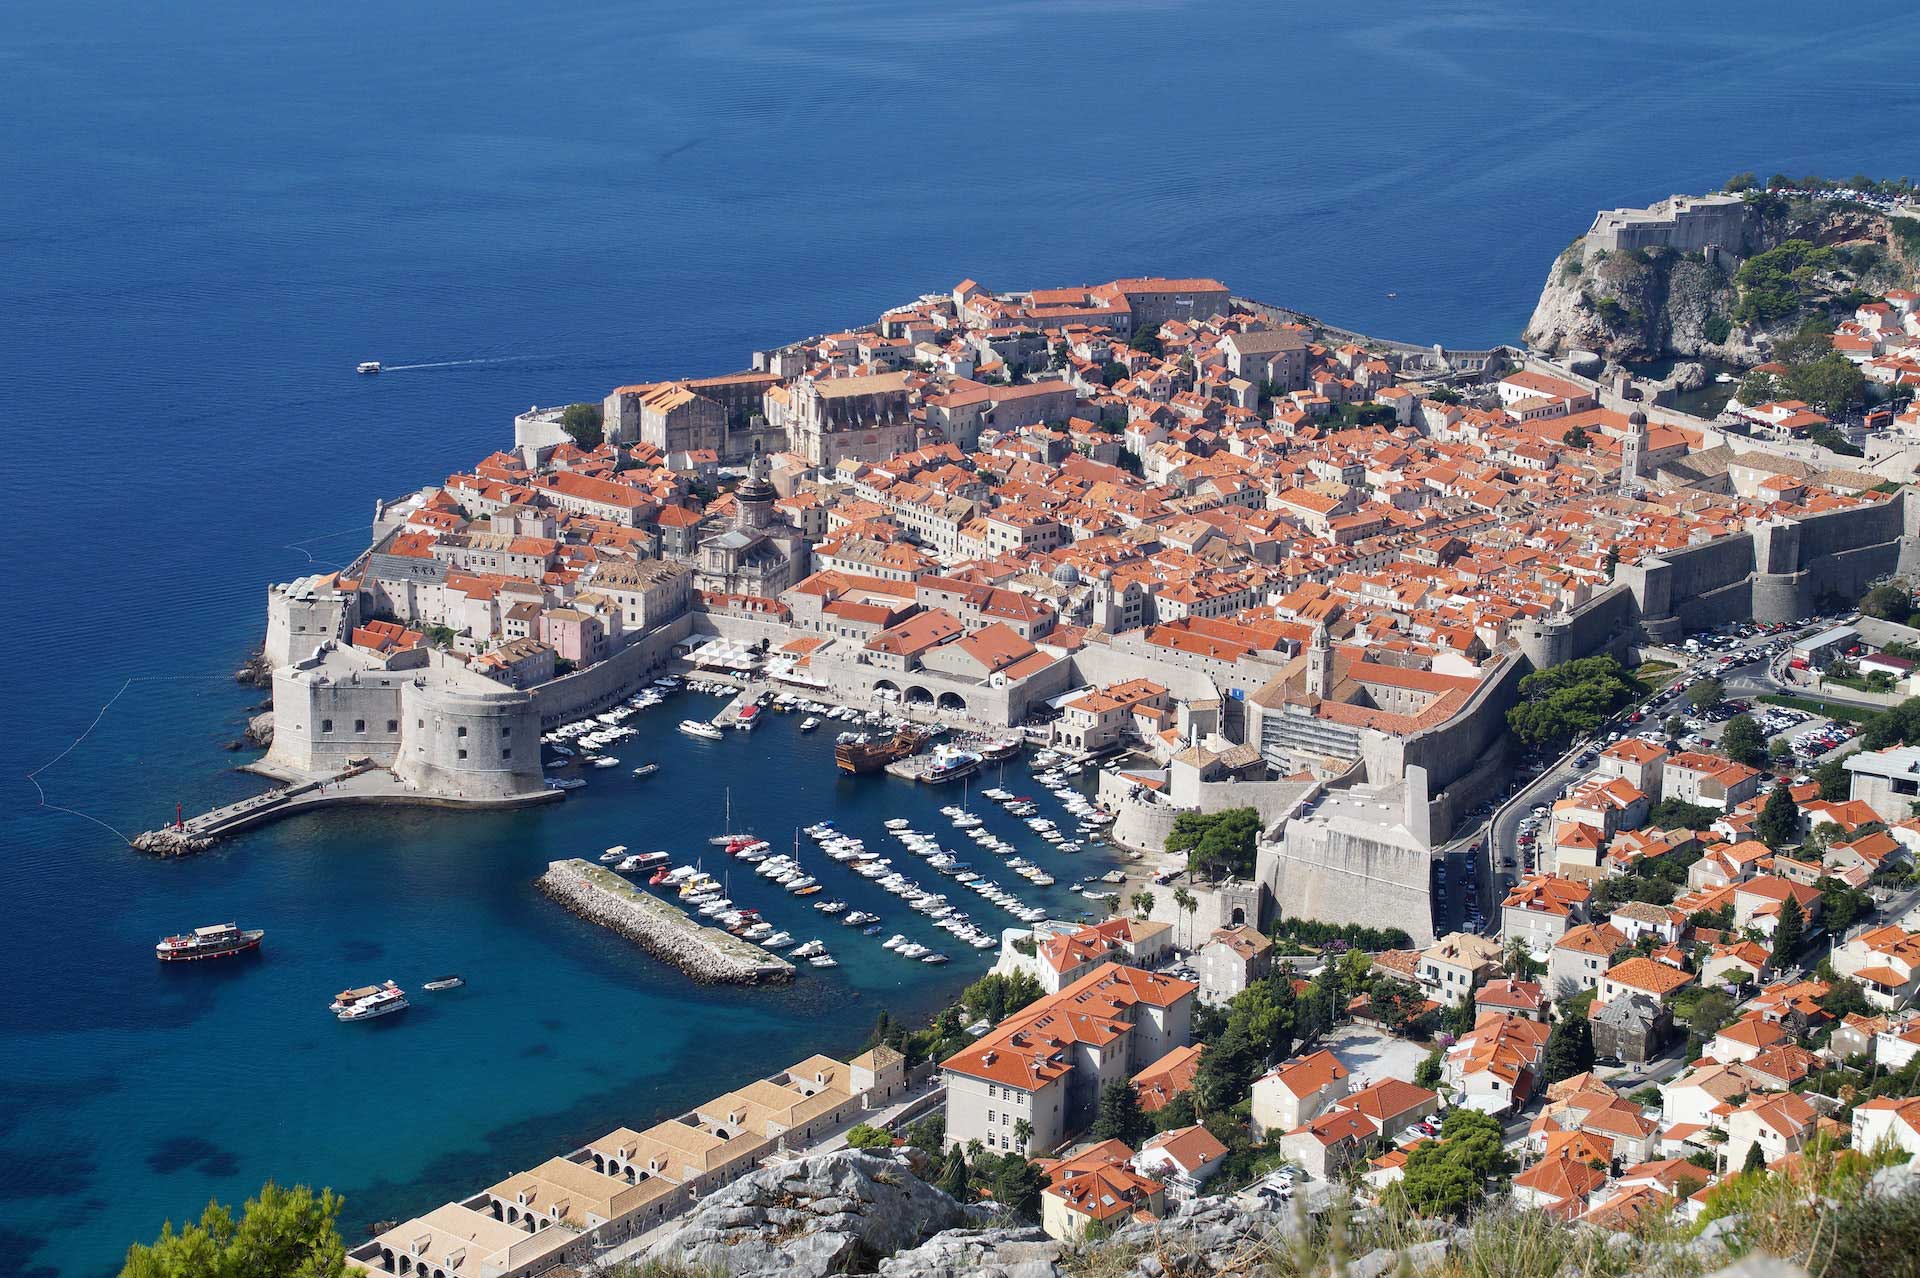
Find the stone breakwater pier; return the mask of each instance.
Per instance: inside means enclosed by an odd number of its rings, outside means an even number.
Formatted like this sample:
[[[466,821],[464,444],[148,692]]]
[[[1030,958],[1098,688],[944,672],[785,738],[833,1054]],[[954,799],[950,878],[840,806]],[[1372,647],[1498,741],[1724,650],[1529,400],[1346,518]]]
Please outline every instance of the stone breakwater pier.
[[[636,889],[619,875],[578,858],[552,861],[536,883],[546,895],[576,915],[613,930],[701,983],[757,984],[792,980],[797,968],[774,954],[719,929],[701,925],[679,907]]]

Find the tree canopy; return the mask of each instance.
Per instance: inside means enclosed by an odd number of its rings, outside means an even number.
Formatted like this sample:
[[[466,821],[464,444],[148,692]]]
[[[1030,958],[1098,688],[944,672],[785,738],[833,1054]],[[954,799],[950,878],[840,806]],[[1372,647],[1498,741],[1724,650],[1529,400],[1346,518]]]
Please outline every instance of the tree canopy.
[[[891,1147],[893,1139],[889,1133],[865,1123],[856,1125],[847,1132],[845,1139],[848,1146],[855,1149],[882,1149]]]
[[[1190,872],[1209,878],[1249,877],[1254,869],[1257,840],[1262,828],[1257,809],[1246,807],[1212,813],[1184,812],[1177,816],[1165,844],[1167,852],[1187,852]]]
[[[256,1198],[247,1201],[237,1222],[229,1208],[211,1201],[198,1220],[175,1233],[169,1221],[153,1245],[135,1244],[129,1249],[120,1278],[339,1278],[346,1269],[345,1247],[336,1225],[344,1200],[326,1188],[317,1195],[305,1185],[286,1190],[269,1180]]]
[[[1536,746],[1560,746],[1577,736],[1592,734],[1615,712],[1632,700],[1638,691],[1616,658],[1603,655],[1573,660],[1526,675],[1519,683],[1520,702],[1508,711],[1508,725],[1523,742]]]
[[[1742,323],[1767,323],[1792,316],[1818,290],[1818,276],[1838,264],[1833,250],[1799,239],[1789,239],[1778,246],[1747,259],[1734,276],[1740,295],[1733,318]]]
[[[1135,1149],[1154,1131],[1153,1121],[1142,1109],[1138,1093],[1131,1083],[1122,1077],[1108,1083],[1101,1091],[1096,1118],[1089,1134],[1094,1141],[1117,1139]]]
[[[1689,703],[1696,711],[1703,712],[1710,710],[1719,705],[1724,698],[1724,684],[1718,679],[1709,678],[1696,681],[1687,689],[1686,696]]]
[[[1497,1118],[1465,1107],[1455,1107],[1443,1121],[1440,1141],[1422,1144],[1409,1154],[1400,1188],[1411,1205],[1424,1216],[1461,1216],[1483,1199],[1489,1179],[1511,1170],[1511,1162],[1503,1147],[1503,1133]]]
[[[1574,1015],[1555,1023],[1550,1032],[1543,1059],[1544,1082],[1552,1084],[1585,1072],[1591,1068],[1595,1057],[1590,1023],[1584,1015]]]
[[[1868,615],[1885,620],[1903,622],[1914,612],[1913,596],[1911,591],[1891,582],[1884,582],[1870,588],[1859,602],[1860,610]]]
[[[569,405],[562,411],[561,426],[577,445],[584,449],[598,448],[603,441],[603,406],[598,403],[584,402]]]
[[[971,1016],[996,1023],[1040,998],[1046,991],[1030,973],[1020,971],[1010,974],[988,973],[966,987],[961,996],[961,1004]]]
[[[1728,720],[1718,743],[1720,754],[1736,762],[1757,767],[1765,764],[1768,757],[1768,748],[1765,736],[1750,715],[1741,713]]]
[[[1776,786],[1769,794],[1754,827],[1755,833],[1762,842],[1775,850],[1798,842],[1800,821],[1799,809],[1785,784]]]

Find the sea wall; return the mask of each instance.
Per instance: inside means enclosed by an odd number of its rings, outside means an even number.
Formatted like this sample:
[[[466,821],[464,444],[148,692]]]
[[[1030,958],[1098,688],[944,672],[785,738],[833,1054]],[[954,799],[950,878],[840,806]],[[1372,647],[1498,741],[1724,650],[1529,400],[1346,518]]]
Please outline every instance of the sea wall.
[[[675,644],[693,631],[694,615],[686,614],[649,631],[603,661],[541,685],[531,692],[542,730],[600,711],[630,695],[638,683],[666,664]]]
[[[608,928],[701,983],[759,984],[793,979],[796,968],[776,955],[717,929],[702,926],[678,907],[636,889],[619,875],[579,859],[552,861],[537,882],[542,892],[572,913]]]

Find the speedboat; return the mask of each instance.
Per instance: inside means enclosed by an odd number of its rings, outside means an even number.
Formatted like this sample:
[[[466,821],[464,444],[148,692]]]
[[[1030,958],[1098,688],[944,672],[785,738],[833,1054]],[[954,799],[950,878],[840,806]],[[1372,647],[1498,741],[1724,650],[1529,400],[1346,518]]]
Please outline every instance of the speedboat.
[[[376,374],[382,372],[382,364],[378,361],[361,361],[356,366],[356,372],[363,375]]]
[[[821,968],[831,968],[839,966],[837,960],[824,952],[809,959],[810,966]]]
[[[424,988],[429,991],[441,991],[460,987],[464,985],[464,979],[455,973],[426,982]]]
[[[801,732],[810,732],[814,730],[818,727],[820,720],[816,717],[809,715],[802,722],[798,727]]]
[[[783,930],[777,931],[758,942],[763,948],[780,948],[794,944],[795,938],[789,933]]]
[[[846,903],[836,900],[831,900],[815,904],[815,908],[823,913],[832,914],[839,914],[847,909]]]
[[[627,854],[627,845],[614,845],[606,850],[598,859],[603,863],[612,863],[618,861]]]
[[[897,950],[906,942],[906,938],[901,934],[896,933],[890,937],[883,944],[883,948],[891,950]]]
[[[647,777],[658,771],[659,767],[658,762],[647,762],[632,770],[632,776],[637,777]]]

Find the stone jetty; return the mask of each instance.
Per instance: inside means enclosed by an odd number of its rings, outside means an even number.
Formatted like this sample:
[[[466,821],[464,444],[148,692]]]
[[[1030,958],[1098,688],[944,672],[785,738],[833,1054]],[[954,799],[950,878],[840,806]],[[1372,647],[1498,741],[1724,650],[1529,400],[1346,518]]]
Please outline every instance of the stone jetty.
[[[639,890],[617,874],[579,858],[552,861],[536,883],[546,895],[574,914],[613,930],[701,983],[756,984],[792,980],[797,968],[775,954],[720,930],[702,925],[677,906]]]

